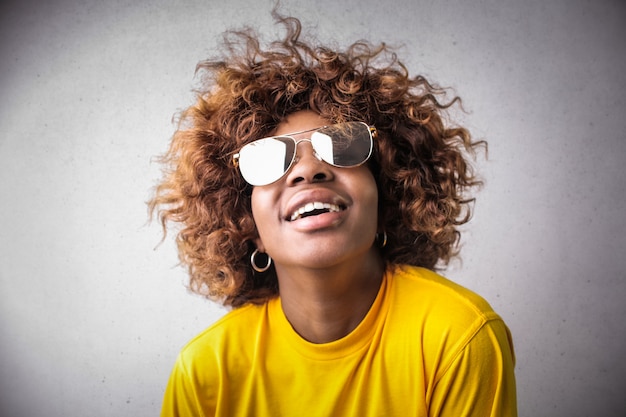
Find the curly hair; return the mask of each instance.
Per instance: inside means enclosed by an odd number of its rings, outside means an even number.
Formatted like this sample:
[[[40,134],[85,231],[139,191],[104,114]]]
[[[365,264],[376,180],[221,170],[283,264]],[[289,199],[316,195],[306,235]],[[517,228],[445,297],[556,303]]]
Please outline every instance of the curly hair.
[[[180,224],[176,240],[181,262],[188,267],[191,290],[231,307],[263,302],[278,293],[277,277],[273,268],[262,274],[253,271],[249,262],[257,233],[251,210],[251,186],[244,181],[232,162],[232,156],[246,143],[268,135],[291,113],[308,109],[333,122],[357,120],[376,127],[378,133],[369,165],[376,179],[379,196],[379,227],[388,234],[388,243],[380,252],[387,265],[409,264],[432,269],[458,255],[459,227],[470,219],[473,199],[467,196],[469,189],[480,184],[468,160],[485,141],[474,141],[466,128],[447,124],[447,109],[461,100],[457,97],[447,100],[446,90],[430,83],[424,76],[409,76],[407,69],[388,46],[359,41],[340,51],[323,46],[313,46],[302,39],[300,22],[294,18],[275,16],[286,32],[285,37],[263,47],[253,29],[226,32],[222,57],[199,63],[196,71],[201,74],[196,103],[182,112],[168,151],[160,159],[165,171],[148,206],[151,216],[157,211],[165,234],[169,222]]]

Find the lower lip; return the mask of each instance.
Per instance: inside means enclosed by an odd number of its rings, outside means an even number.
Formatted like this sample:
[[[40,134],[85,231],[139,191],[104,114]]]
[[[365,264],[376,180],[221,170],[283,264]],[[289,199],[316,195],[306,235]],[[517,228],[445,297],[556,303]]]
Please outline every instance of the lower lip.
[[[288,223],[297,230],[303,232],[312,232],[330,228],[338,225],[344,217],[346,210],[338,212],[330,212],[308,217],[301,218]]]

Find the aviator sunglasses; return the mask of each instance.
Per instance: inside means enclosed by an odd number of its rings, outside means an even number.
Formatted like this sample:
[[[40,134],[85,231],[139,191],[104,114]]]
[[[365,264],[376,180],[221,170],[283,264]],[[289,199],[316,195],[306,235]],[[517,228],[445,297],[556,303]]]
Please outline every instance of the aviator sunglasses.
[[[373,147],[373,139],[377,134],[376,128],[361,122],[345,122],[314,129],[260,139],[247,144],[241,148],[239,152],[233,156],[233,163],[240,171],[243,177],[250,185],[257,186],[269,185],[283,177],[289,170],[296,159],[297,144],[306,141],[310,142],[317,158],[333,166],[345,168],[356,167],[366,162],[371,155]],[[296,140],[293,136],[311,132],[309,138]]]

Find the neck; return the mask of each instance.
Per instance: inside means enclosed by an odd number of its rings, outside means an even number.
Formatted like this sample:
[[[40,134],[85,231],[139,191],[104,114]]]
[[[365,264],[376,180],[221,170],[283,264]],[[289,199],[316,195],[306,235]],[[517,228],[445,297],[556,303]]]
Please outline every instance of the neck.
[[[300,269],[280,268],[277,264],[281,301],[283,310],[292,327],[305,339],[314,343],[327,343],[344,337],[357,327],[369,310],[378,293],[384,272],[383,261],[374,249],[362,262],[322,269]]]

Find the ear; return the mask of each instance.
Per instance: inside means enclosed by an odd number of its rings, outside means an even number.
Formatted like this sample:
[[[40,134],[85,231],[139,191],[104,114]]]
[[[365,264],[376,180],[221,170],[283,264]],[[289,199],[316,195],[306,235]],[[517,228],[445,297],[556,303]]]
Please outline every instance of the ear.
[[[259,252],[266,253],[264,245],[260,237],[258,237],[253,240],[254,244],[259,251]]]

